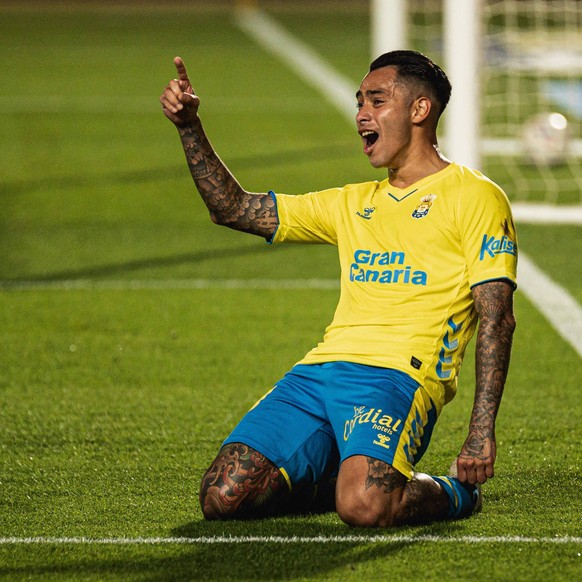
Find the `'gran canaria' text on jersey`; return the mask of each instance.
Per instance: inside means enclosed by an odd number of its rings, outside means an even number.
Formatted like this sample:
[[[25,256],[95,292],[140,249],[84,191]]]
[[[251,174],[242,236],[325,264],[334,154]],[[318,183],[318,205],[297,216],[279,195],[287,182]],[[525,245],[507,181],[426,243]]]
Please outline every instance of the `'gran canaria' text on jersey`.
[[[365,249],[359,249],[354,252],[353,261],[350,271],[350,281],[355,282],[376,282],[386,284],[394,284],[398,283],[402,284],[423,285],[427,285],[427,273],[422,270],[414,270],[411,265],[405,265],[406,256],[404,252],[400,251],[384,252],[375,252]],[[389,266],[391,268],[380,268]]]

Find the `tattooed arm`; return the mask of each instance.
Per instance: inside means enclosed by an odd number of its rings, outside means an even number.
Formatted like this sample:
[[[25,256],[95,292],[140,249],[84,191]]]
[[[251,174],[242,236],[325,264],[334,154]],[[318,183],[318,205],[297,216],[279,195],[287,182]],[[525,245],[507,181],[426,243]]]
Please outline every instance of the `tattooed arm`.
[[[483,483],[494,475],[494,466],[496,454],[495,421],[501,400],[509,365],[513,333],[516,325],[513,313],[513,290],[509,283],[504,281],[493,281],[473,287],[473,296],[479,319],[476,350],[476,389],[468,436],[457,459],[457,467],[459,480],[471,483]]]
[[[270,239],[273,235],[278,225],[274,201],[269,194],[250,193],[243,189],[218,156],[212,147],[205,133],[198,115],[199,99],[195,94],[191,84],[183,61],[177,56],[174,61],[179,77],[171,81],[160,98],[165,116],[177,126],[191,175],[200,194],[208,209],[213,222]]]

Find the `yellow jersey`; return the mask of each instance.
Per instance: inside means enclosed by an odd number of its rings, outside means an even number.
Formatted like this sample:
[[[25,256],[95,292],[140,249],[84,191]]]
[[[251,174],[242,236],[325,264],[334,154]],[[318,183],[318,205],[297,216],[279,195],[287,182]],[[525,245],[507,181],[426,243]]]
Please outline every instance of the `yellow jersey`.
[[[395,188],[386,180],[369,182],[300,195],[274,194],[280,224],[271,242],[327,243],[337,246],[341,268],[340,299],[331,324],[327,327],[323,340],[298,363],[311,364],[340,360],[400,370],[408,374],[425,387],[439,411],[456,394],[458,375],[465,349],[475,330],[477,319],[470,287],[489,281],[504,279],[515,285],[517,261],[516,233],[507,196],[499,187],[479,172],[452,163],[445,168],[404,189]]]

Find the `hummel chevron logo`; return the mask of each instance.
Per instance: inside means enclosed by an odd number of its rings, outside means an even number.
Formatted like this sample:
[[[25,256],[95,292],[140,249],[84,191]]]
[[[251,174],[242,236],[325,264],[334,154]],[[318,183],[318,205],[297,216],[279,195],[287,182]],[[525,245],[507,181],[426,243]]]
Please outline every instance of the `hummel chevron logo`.
[[[367,208],[364,208],[364,212],[362,215],[359,211],[355,213],[362,218],[369,220],[371,219],[371,214],[375,211],[375,207],[371,207]]]

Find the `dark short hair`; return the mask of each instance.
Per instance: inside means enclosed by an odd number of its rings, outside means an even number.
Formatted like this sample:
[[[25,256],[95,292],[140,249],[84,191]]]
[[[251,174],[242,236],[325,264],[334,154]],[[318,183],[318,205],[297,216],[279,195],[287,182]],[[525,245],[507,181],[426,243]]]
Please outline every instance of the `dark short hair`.
[[[371,63],[369,72],[384,67],[394,67],[397,72],[397,79],[416,84],[431,92],[433,97],[437,100],[440,107],[439,116],[444,110],[449,102],[451,91],[451,84],[447,76],[442,69],[426,56],[420,52],[409,50],[397,50],[382,54]]]

